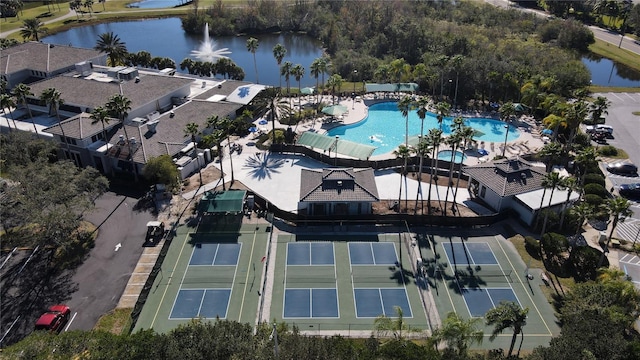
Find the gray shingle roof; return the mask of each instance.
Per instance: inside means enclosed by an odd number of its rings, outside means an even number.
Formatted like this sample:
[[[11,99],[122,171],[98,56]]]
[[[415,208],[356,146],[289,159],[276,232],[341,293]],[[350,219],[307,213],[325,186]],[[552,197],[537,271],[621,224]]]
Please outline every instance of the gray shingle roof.
[[[495,192],[499,195],[504,196],[510,196],[528,192],[542,188],[542,181],[546,174],[543,168],[536,167],[527,162],[520,159],[504,159],[488,163],[464,167],[464,172]]]
[[[44,72],[52,72],[59,69],[64,69],[77,63],[98,58],[105,55],[93,49],[79,48],[63,45],[53,45],[37,42],[29,42],[3,49],[0,58],[0,74],[12,73],[26,69]]]
[[[31,90],[35,97],[39,97],[42,92],[49,88],[56,88],[61,94],[61,98],[67,104],[77,105],[93,109],[98,106],[103,106],[112,96],[120,93],[120,85],[116,82],[104,82],[68,76],[58,76],[53,78],[30,84]],[[194,80],[172,76],[158,76],[139,73],[140,82],[137,83],[133,80],[122,82],[123,95],[132,101],[131,108],[136,109],[165,96],[185,86],[189,86]]]
[[[190,142],[190,137],[184,134],[184,130],[187,124],[193,122],[199,125],[199,131],[204,130],[206,121],[210,116],[218,116],[222,118],[226,116],[231,116],[242,106],[238,104],[222,102],[191,101],[173,109],[174,115],[172,118],[169,112],[163,114],[159,119],[155,133],[150,132],[147,123],[139,127],[135,126],[127,125],[127,134],[129,138],[135,137],[137,142],[142,144],[134,154],[134,158],[135,162],[144,164],[150,159],[164,154],[175,155]],[[120,127],[109,142],[113,145],[117,143],[120,135],[124,135],[124,130]]]
[[[379,200],[373,169],[369,168],[363,169],[341,168],[343,169],[323,169],[322,171],[310,169],[302,169],[301,176],[301,182],[300,201],[311,202],[343,201],[364,202],[375,202]]]
[[[248,82],[232,80],[228,80],[221,82],[218,86],[214,86],[213,88],[206,91],[193,98],[196,99],[205,100],[215,95],[221,95],[228,96],[233,93],[233,92],[237,87],[245,85],[250,85],[253,83]]]
[[[82,113],[62,121],[62,126],[66,137],[77,139],[85,139],[102,132],[102,122],[97,122],[92,125],[93,119],[90,118],[91,114],[87,113]],[[59,125],[55,125],[42,130],[45,132],[58,135],[63,135]],[[107,130],[119,123],[118,120],[114,118],[109,118],[109,123],[104,125]]]

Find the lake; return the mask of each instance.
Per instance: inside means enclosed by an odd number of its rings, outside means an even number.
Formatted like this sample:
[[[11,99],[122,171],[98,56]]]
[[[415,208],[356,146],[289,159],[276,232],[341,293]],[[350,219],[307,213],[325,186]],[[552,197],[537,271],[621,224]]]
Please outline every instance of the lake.
[[[616,63],[609,59],[598,56],[594,54],[590,54],[582,58],[582,62],[587,66],[591,73],[593,85],[620,87],[640,87],[640,72],[618,63]]]
[[[68,45],[85,48],[94,48],[100,34],[112,32],[124,42],[129,52],[148,51],[152,56],[167,57],[173,59],[178,67],[184,58],[191,57],[191,51],[199,49],[205,35],[197,36],[186,34],[179,18],[158,19],[107,23],[80,27],[45,37],[41,40],[46,43]],[[289,61],[294,64],[301,64],[305,69],[305,74],[301,81],[301,86],[315,86],[315,79],[310,74],[309,68],[312,62],[323,55],[321,43],[307,36],[295,34],[281,34],[254,35],[259,41],[259,46],[256,52],[256,61],[260,83],[275,86],[279,85],[279,69],[272,50],[276,44],[281,43],[287,49],[287,53],[283,61]],[[245,70],[245,81],[256,82],[253,58],[253,54],[246,49],[246,42],[249,36],[233,36],[212,38],[217,44],[217,48],[227,48],[232,52],[229,56],[236,64]],[[293,88],[298,88],[298,82],[291,76],[289,85]],[[283,77],[283,87],[286,85]]]

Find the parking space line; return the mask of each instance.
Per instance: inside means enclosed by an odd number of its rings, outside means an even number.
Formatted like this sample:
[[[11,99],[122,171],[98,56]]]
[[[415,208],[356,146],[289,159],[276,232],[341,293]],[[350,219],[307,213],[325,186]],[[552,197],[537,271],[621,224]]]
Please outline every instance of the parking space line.
[[[67,324],[64,330],[64,332],[68,331],[69,328],[71,324],[74,320],[78,313],[79,312],[75,312],[71,319]]]

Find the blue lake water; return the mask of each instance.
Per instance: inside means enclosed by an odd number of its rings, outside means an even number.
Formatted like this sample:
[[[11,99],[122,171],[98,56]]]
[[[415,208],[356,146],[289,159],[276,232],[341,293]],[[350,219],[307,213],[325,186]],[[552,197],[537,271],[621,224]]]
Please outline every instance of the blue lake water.
[[[136,8],[165,8],[174,7],[185,3],[185,0],[145,0],[129,4],[129,7]]]
[[[172,58],[176,63],[180,72],[179,65],[184,58],[191,57],[191,51],[199,48],[205,35],[195,36],[186,34],[181,26],[181,20],[177,18],[160,19],[106,23],[75,28],[43,38],[42,41],[46,43],[66,45],[70,44],[77,47],[92,48],[96,45],[99,35],[108,32],[112,32],[124,42],[129,52],[148,51],[153,56]],[[259,46],[255,54],[258,71],[259,83],[274,86],[279,85],[279,69],[273,54],[273,47],[279,43],[285,46],[287,53],[283,61],[289,61],[294,64],[301,64],[305,69],[305,74],[301,81],[301,86],[316,86],[315,78],[310,75],[309,67],[313,61],[323,55],[321,44],[312,38],[303,35],[283,34],[254,35],[259,41]],[[236,64],[245,70],[245,81],[256,82],[256,75],[254,67],[253,54],[246,50],[246,42],[249,36],[231,36],[225,37],[211,38],[217,42],[217,48],[227,48],[232,52],[229,56]],[[291,88],[297,88],[298,84],[295,78],[290,78],[290,84]],[[283,78],[282,87],[286,86]],[[325,81],[329,78],[326,74]]]
[[[594,85],[620,87],[640,87],[640,72],[618,63],[613,62],[612,60],[594,55],[590,55],[582,58],[582,62],[587,66],[591,73],[593,86]]]
[[[405,142],[405,119],[397,107],[397,102],[385,102],[373,105],[369,107],[368,117],[364,120],[355,124],[340,126],[332,129],[326,134],[331,137],[338,136],[342,139],[378,147],[372,155],[387,154]],[[466,118],[466,124],[478,131],[478,135],[473,138],[478,141],[492,142],[503,143],[507,134],[508,141],[516,140],[520,135],[519,130],[514,125],[509,125],[509,133],[505,134],[505,123],[499,120],[484,118]],[[409,114],[409,137],[420,135],[421,121],[415,110]],[[429,113],[424,121],[424,133],[427,134],[429,129],[439,127],[435,114]],[[444,119],[442,126],[443,134],[448,136],[452,131],[451,127],[453,118],[449,117]]]

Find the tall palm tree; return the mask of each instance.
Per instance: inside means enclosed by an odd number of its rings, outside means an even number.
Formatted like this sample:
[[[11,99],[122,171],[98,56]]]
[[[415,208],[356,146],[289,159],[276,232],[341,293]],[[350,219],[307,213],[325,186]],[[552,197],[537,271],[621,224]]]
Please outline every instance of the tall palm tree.
[[[332,90],[331,91],[333,102],[335,105],[335,97],[336,87],[339,91],[343,83],[343,78],[338,74],[334,74],[329,77],[327,84]]]
[[[13,93],[16,97],[17,101],[17,104],[22,105],[26,108],[32,123],[36,136],[38,132],[35,123],[31,110],[28,104],[27,97],[34,95],[31,91],[30,87],[22,83],[13,88]]]
[[[108,139],[106,131],[106,127],[105,125],[109,124],[110,116],[109,118],[109,113],[105,107],[101,106],[97,106],[91,113],[90,117],[92,120],[92,124],[100,122],[102,126],[103,136],[104,141],[108,143]]]
[[[386,336],[390,333],[392,333],[396,339],[401,340],[403,339],[402,331],[406,331],[415,332],[421,331],[418,329],[411,329],[404,320],[402,307],[398,306],[394,306],[394,310],[396,314],[395,319],[382,315],[378,316],[374,321],[374,329],[379,336]]]
[[[538,154],[541,158],[545,159],[546,171],[549,172],[553,166],[558,162],[561,157],[562,151],[562,147],[560,143],[554,142],[550,142],[545,145],[539,150]]]
[[[393,155],[397,158],[403,159],[403,164],[402,173],[400,179],[399,195],[398,202],[398,206],[400,206],[401,197],[402,191],[402,184],[407,182],[406,178],[407,174],[407,162],[411,155],[412,151],[408,146],[403,145],[399,145],[397,149],[393,151]],[[407,189],[405,189],[405,208],[408,208],[408,204]]]
[[[23,21],[23,25],[20,31],[21,37],[26,40],[40,41],[40,34],[47,34],[47,29],[41,21],[37,18],[33,18],[31,19],[26,19]]]
[[[568,105],[565,110],[565,119],[566,125],[569,130],[569,136],[566,142],[565,149],[568,149],[570,145],[572,145],[573,141],[581,123],[582,123],[588,114],[588,110],[586,102],[581,101],[577,101]]]
[[[455,131],[445,140],[446,144],[450,146],[451,152],[448,175],[447,189],[445,194],[445,198],[444,215],[447,216],[448,195],[453,183],[452,179],[453,175],[453,170],[455,162],[455,157],[459,144],[462,139],[459,132]],[[464,124],[464,119],[460,117],[455,118],[462,121],[462,124]]]
[[[555,189],[559,187],[560,184],[562,184],[564,177],[560,176],[558,172],[552,172],[547,174],[543,180],[543,185],[545,188],[550,188],[551,190],[550,196],[545,214],[543,225],[540,236],[544,235],[547,226],[548,216],[552,202],[553,196]]]
[[[259,83],[258,72],[256,58],[256,52],[259,45],[259,43],[258,39],[251,37],[246,41],[246,46],[247,50],[253,54],[254,66],[255,71],[256,75],[256,83],[260,84]]]
[[[315,78],[316,82],[316,96],[318,96],[320,91],[319,90],[319,77],[321,73],[322,72],[321,67],[322,58],[317,58],[315,59],[314,59],[310,66],[310,74]]]
[[[514,302],[501,302],[498,306],[488,311],[485,315],[487,325],[494,326],[490,339],[493,340],[507,328],[513,328],[513,334],[509,350],[506,358],[510,358],[517,338],[518,334],[523,334],[523,328],[526,324],[526,320],[529,309],[527,308],[521,308],[520,305]]]
[[[227,141],[227,145],[231,150],[231,144],[230,137],[232,121],[229,117],[224,117],[218,121],[218,127],[223,131],[226,136]],[[229,156],[231,172],[231,178],[230,189],[232,185],[233,187],[234,179],[233,159],[231,155],[231,151],[230,150]]]
[[[94,49],[107,54],[109,58],[109,62],[111,66],[116,66],[124,62],[126,58],[127,52],[126,44],[116,35],[112,32],[108,32],[99,35],[96,45],[95,44]]]
[[[305,73],[305,68],[300,64],[295,64],[291,69],[291,73],[294,77],[298,83],[298,90],[299,108],[301,108],[301,96],[300,98],[301,90],[301,80]]]
[[[607,246],[609,246],[614,232],[617,226],[620,221],[624,222],[625,219],[633,215],[633,213],[630,209],[631,203],[626,199],[622,197],[616,197],[608,199],[605,205],[609,215],[613,217],[612,220],[610,233],[607,240]]]
[[[418,186],[416,196],[416,206],[414,210],[415,215],[417,211],[417,205],[418,199],[422,192],[422,180],[423,164],[424,156],[429,154],[428,153],[430,149],[428,142],[424,141],[424,121],[426,117],[431,100],[428,96],[421,96],[416,100],[415,105],[417,109],[417,114],[421,121],[421,125],[419,139],[418,144],[416,148],[416,153],[418,154],[419,158]]]
[[[444,342],[448,348],[452,350],[461,358],[466,357],[468,346],[474,343],[481,344],[484,336],[483,331],[477,329],[481,320],[480,318],[473,318],[466,320],[454,312],[449,312],[439,328],[434,329],[431,339],[436,350],[439,344]]]
[[[577,224],[577,228],[575,232],[577,234],[581,233],[581,229],[583,225],[585,220],[590,218],[594,212],[593,206],[585,202],[582,202],[577,205],[570,208],[570,212],[578,218]]]
[[[325,56],[320,57],[319,68],[321,75],[321,83],[323,91],[324,91],[325,81],[325,74],[327,73],[331,66],[330,59]]]
[[[5,93],[1,93],[3,94],[0,94],[0,106],[6,117],[7,113],[13,122],[14,128],[18,129],[17,128],[12,112],[12,108],[15,108],[16,104],[15,100],[14,99],[11,95]],[[9,130],[11,131],[11,125],[9,121],[9,118],[7,118],[7,122]]]
[[[397,104],[397,106],[405,120],[405,147],[408,147],[409,127],[409,115],[411,111],[415,109],[415,103],[411,96],[405,95],[400,100]]]
[[[414,215],[417,214],[418,204],[418,200],[421,199],[421,213],[423,213],[423,203],[424,197],[422,193],[422,184],[423,162],[424,156],[428,156],[431,151],[431,146],[429,140],[423,136],[420,136],[418,143],[414,151],[419,157],[418,188],[416,194],[416,204],[414,210]]]
[[[436,117],[437,121],[439,125],[439,129],[442,130],[444,118],[450,115],[451,107],[451,106],[448,102],[442,101],[435,105]]]
[[[291,94],[290,93],[290,81],[291,71],[293,67],[293,64],[289,61],[285,61],[282,65],[280,69],[280,76],[284,76],[287,88],[287,95]]]
[[[589,112],[594,123],[598,125],[603,114],[608,115],[608,107],[612,104],[606,97],[598,96],[589,106]]]
[[[430,129],[427,138],[428,143],[432,151],[430,171],[430,179],[428,195],[428,214],[431,215],[431,194],[432,186],[434,182],[437,184],[437,176],[438,162],[437,153],[441,144],[443,140],[442,133],[443,135],[442,129]]]
[[[224,180],[224,174],[222,158],[223,158],[223,149],[222,142],[226,137],[224,130],[219,128],[220,117],[216,115],[211,115],[213,116],[208,117],[205,124],[206,128],[212,130],[211,134],[214,142],[218,151],[218,155],[220,162],[220,167],[223,190],[226,190],[226,186]]]
[[[588,172],[589,168],[595,166],[599,160],[598,155],[596,148],[590,146],[583,149],[579,150],[574,158],[578,168],[578,170],[582,172],[579,177],[580,179],[580,185],[584,185],[584,180],[585,176]]]
[[[279,70],[281,67],[282,61],[286,55],[287,51],[287,49],[281,44],[279,43],[274,46],[272,51],[273,51],[274,58],[276,59]],[[282,83],[281,82],[282,78],[280,75],[279,80],[280,81],[279,85],[280,89],[282,87]]]
[[[54,88],[48,88],[43,91],[40,98],[43,101],[49,106],[49,113],[55,113],[62,135],[63,140],[66,146],[68,152],[65,157],[71,157],[71,154],[69,142],[65,134],[64,129],[62,126],[62,121],[59,113],[59,109],[60,105],[64,104],[64,100],[61,97],[61,93]]]
[[[128,98],[120,94],[116,94],[109,98],[108,102],[105,105],[105,107],[112,117],[116,117],[120,122],[122,126],[125,136],[125,141],[127,144],[129,152],[129,158],[136,183],[138,180],[138,173],[135,164],[133,156],[133,148],[132,150],[130,139],[128,135],[127,128],[125,125],[125,121],[128,115],[128,112],[131,108],[132,101]]]
[[[201,187],[203,185],[202,178],[201,169],[197,152],[196,140],[196,136],[199,132],[199,127],[197,123],[192,122],[185,125],[184,132],[185,136],[190,136],[191,140],[193,144],[193,152],[192,156],[197,160],[198,166],[198,170],[200,183]]]
[[[516,114],[515,104],[514,106],[513,102],[510,101],[505,103],[501,106],[499,110],[500,118],[503,121],[508,122],[511,117]]]
[[[465,58],[463,55],[457,54],[458,55],[454,55],[451,59],[451,64],[456,74],[455,89],[453,106],[455,110],[457,103],[458,84],[459,82],[459,73],[462,65]]]
[[[474,129],[468,126],[463,126],[458,132],[463,142],[463,154],[465,149],[467,149],[468,144],[473,141],[473,137],[475,133]],[[452,206],[457,206],[457,202],[456,202],[458,190],[462,172],[462,168],[458,173],[456,183],[456,187],[453,198],[454,200]]]
[[[84,0],[83,4],[83,8],[84,7],[89,10],[90,16],[90,17],[92,16],[93,6],[93,0]]]
[[[276,144],[276,132],[275,123],[283,113],[290,113],[290,107],[286,100],[282,98],[281,88],[267,88],[258,95],[254,101],[254,105],[256,106],[256,113],[261,114],[265,114],[270,118],[272,125],[272,143]]]
[[[577,178],[573,177],[565,177],[562,181],[560,185],[560,189],[567,191],[567,196],[564,204],[562,209],[559,228],[562,229],[564,223],[564,219],[568,208],[571,195],[574,191],[578,191],[580,188]]]

